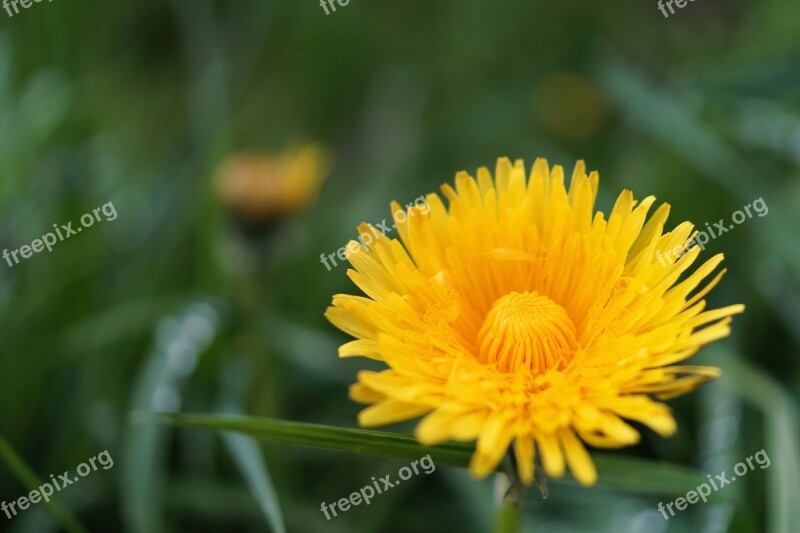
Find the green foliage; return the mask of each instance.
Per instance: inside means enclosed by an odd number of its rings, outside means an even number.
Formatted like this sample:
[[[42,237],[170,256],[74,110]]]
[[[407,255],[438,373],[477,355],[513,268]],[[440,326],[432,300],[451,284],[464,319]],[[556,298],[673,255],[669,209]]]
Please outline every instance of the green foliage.
[[[800,383],[800,209],[800,105],[798,3],[788,0],[725,3],[693,2],[666,20],[653,2],[403,2],[354,1],[327,16],[317,1],[147,1],[130,3],[40,2],[10,18],[0,9],[0,249],[14,250],[112,200],[120,214],[12,267],[0,259],[0,503],[24,496],[38,479],[70,469],[106,448],[118,463],[58,493],[58,503],[35,506],[9,521],[0,513],[0,529],[19,532],[87,529],[91,531],[441,531],[485,531],[495,523],[493,480],[477,482],[463,475],[470,443],[430,449],[444,467],[327,522],[318,505],[346,495],[376,475],[396,470],[396,458],[420,457],[408,424],[377,432],[352,429],[359,408],[347,399],[347,387],[370,361],[337,360],[336,348],[345,339],[321,317],[333,294],[353,290],[342,265],[329,272],[318,259],[354,238],[357,223],[389,217],[389,200],[407,202],[451,179],[456,171],[491,164],[500,156],[548,159],[569,166],[580,157],[601,174],[600,207],[607,210],[620,188],[631,188],[639,199],[651,194],[672,205],[670,222],[713,223],[761,197],[770,208],[710,242],[704,256],[724,251],[729,272],[711,296],[711,307],[744,302],[748,311],[733,320],[733,335],[697,357],[723,368],[723,378],[671,403],[681,431],[668,441],[647,432],[640,446],[610,453],[595,452],[601,486],[587,490],[568,480],[549,483],[548,499],[528,489],[520,518],[523,530],[576,531],[658,530],[794,531],[798,526],[798,387]],[[318,200],[300,214],[247,228],[221,204],[212,182],[219,163],[232,154],[249,150],[275,152],[306,140],[320,142],[337,160]],[[763,447],[773,466],[753,472],[665,523],[655,508]],[[160,418],[166,424],[130,424],[132,411],[147,417],[166,410],[209,415]],[[222,437],[196,428],[241,430],[250,436]]]

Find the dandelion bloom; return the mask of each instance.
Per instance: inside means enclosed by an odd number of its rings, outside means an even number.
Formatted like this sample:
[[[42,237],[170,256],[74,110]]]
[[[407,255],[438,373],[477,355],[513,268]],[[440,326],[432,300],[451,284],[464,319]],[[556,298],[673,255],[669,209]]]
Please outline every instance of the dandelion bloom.
[[[435,194],[427,195],[427,208],[413,207],[407,212],[392,204],[401,242],[381,235],[366,249],[353,242],[349,245],[350,278],[368,296],[336,295],[325,316],[336,326],[357,339],[340,346],[340,357],[363,356],[386,363],[388,370],[360,372],[350,394],[355,401],[372,404],[358,415],[361,426],[378,426],[426,415],[415,429],[417,439],[428,446],[448,440],[478,441],[469,468],[474,477],[483,477],[494,471],[512,443],[520,478],[527,484],[533,480],[535,450],[539,452],[544,470],[551,477],[562,477],[566,465],[578,481],[587,486],[596,482],[596,470],[584,444],[608,449],[635,444],[641,436],[624,419],[638,422],[667,437],[677,430],[668,406],[655,400],[682,394],[720,373],[714,367],[678,365],[708,343],[728,335],[731,315],[744,311],[742,304],[707,311],[704,297],[719,282],[724,270],[703,284],[724,259],[718,254],[689,273],[701,250],[692,246],[679,258],[665,252],[689,243],[694,226],[686,221],[664,234],[669,205],[663,204],[646,220],[655,198],[650,196],[637,205],[630,190],[621,192],[608,218],[594,210],[599,178],[596,172],[586,175],[584,162],[577,163],[567,191],[562,168],[537,159],[527,180],[522,161],[498,160],[494,178],[486,168],[478,169],[477,180],[463,172],[456,175],[455,189],[446,184],[441,188],[449,207]]]
[[[268,154],[256,152],[244,152],[233,155],[223,162],[216,176],[216,192],[221,201],[240,217],[250,221],[264,221],[293,214],[314,201],[317,196],[328,171],[329,157],[321,148],[313,144],[290,149],[278,154]]]

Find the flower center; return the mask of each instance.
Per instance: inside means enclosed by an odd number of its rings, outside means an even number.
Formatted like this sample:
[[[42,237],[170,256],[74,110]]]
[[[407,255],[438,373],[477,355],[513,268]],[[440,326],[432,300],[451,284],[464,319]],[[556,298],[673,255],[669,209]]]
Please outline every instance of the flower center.
[[[494,302],[478,334],[481,361],[490,364],[496,363],[499,370],[509,372],[521,369],[530,369],[536,374],[543,373],[550,369],[561,369],[569,362],[577,345],[575,327],[564,308],[549,298],[534,292],[512,292],[503,296]]]

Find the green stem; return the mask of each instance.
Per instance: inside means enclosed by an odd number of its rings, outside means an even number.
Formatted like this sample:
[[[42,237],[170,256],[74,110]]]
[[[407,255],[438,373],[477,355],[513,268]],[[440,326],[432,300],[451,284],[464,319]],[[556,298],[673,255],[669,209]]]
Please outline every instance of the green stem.
[[[0,433],[0,460],[4,461],[9,467],[18,480],[30,491],[39,490],[44,485],[33,470],[11,446]],[[66,507],[55,497],[53,495],[43,504],[64,529],[70,533],[87,533],[88,531],[74,516],[70,510]]]
[[[494,528],[494,533],[517,533],[520,527],[522,514],[521,506],[512,502],[510,498],[505,499],[498,511]]]
[[[516,533],[520,530],[520,526],[522,521],[522,505],[524,498],[525,491],[524,486],[518,477],[516,459],[514,453],[508,453],[506,459],[503,463],[503,468],[504,472],[497,475],[498,488],[503,495],[497,513],[494,529],[494,533]]]

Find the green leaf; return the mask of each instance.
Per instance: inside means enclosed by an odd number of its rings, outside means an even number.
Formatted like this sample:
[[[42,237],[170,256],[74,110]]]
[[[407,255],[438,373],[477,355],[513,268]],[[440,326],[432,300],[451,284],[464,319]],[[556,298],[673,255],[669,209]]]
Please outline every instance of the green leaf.
[[[280,507],[278,503],[278,497],[258,446],[254,439],[240,434],[226,433],[223,438],[227,447],[264,515],[274,533],[285,533],[285,528]]]
[[[35,473],[24,461],[9,444],[4,437],[0,433],[0,455],[20,482],[30,491],[38,490],[43,484]],[[88,530],[76,519],[69,509],[62,504],[55,496],[50,496],[50,500],[41,502],[50,512],[57,521],[70,533],[87,533]]]
[[[273,533],[285,533],[286,529],[277,494],[269,471],[260,450],[257,440],[246,435],[227,432],[222,437],[231,456],[245,480]],[[243,395],[249,388],[250,378],[253,374],[245,360],[231,355],[226,361],[226,366],[222,374],[222,391],[218,412],[230,415],[239,415],[242,411]]]
[[[428,455],[438,464],[466,468],[474,451],[474,445],[450,442],[431,447],[421,445],[412,437],[385,432],[369,430],[341,428],[273,419],[241,416],[158,413],[138,413],[133,417],[136,423],[157,423],[225,431],[234,431],[273,441],[393,458],[412,460]],[[662,462],[595,452],[592,456],[598,470],[599,478],[596,486],[612,489],[670,495],[682,495],[704,482],[705,478],[689,468]],[[553,480],[557,483],[575,483],[571,481]]]
[[[591,455],[598,470],[598,485],[607,488],[628,491],[681,496],[707,481],[704,476],[687,467],[664,462],[617,455],[596,453]]]
[[[796,531],[797,524],[800,524],[800,507],[796,503],[797,494],[800,493],[800,453],[800,409],[795,401],[783,387],[768,375],[733,353],[721,347],[713,347],[707,350],[707,356],[716,364],[724,368],[726,374],[735,384],[734,391],[744,399],[754,405],[761,411],[765,421],[764,432],[764,440],[771,467],[766,470],[767,480],[767,489],[768,531]]]
[[[678,99],[676,95],[649,82],[625,63],[614,57],[608,57],[601,65],[597,73],[599,83],[610,100],[615,103],[638,129],[672,150],[692,166],[745,204],[761,197],[767,199],[771,208],[777,213],[790,213],[795,212],[794,197],[778,191],[761,182],[753,181],[752,176],[760,175],[760,170],[747,158],[739,154],[717,133],[707,126],[702,118],[692,111],[693,107]],[[783,259],[796,274],[800,274],[800,247],[786,246],[786,242],[795,242],[791,224],[783,223],[784,218],[772,215],[754,227],[773,254]]]
[[[140,413],[133,418],[137,422],[151,422],[224,431],[234,431],[273,441],[386,457],[405,459],[417,459],[428,454],[438,464],[462,467],[466,467],[474,450],[470,444],[449,443],[434,447],[426,447],[419,444],[411,437],[391,433],[368,430],[340,428],[315,424],[233,415],[206,415],[163,413],[156,414]]]
[[[177,408],[181,402],[181,393],[188,379],[195,369],[200,359],[208,350],[219,331],[219,311],[207,301],[200,300],[187,305],[179,312],[161,319],[153,350],[140,372],[132,391],[132,404],[138,409],[155,412]],[[135,531],[165,531],[164,503],[168,485],[169,428],[153,426],[130,427],[126,435],[123,459],[122,511],[128,529]]]

